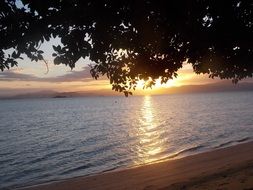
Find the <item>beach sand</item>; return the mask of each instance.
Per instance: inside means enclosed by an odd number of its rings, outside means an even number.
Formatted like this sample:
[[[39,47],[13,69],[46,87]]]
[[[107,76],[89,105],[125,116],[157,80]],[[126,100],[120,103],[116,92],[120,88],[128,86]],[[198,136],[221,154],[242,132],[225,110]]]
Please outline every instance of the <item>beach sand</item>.
[[[79,177],[51,183],[25,188],[27,190],[87,190],[85,189],[100,190],[104,189],[113,190],[152,190],[156,189],[163,190],[190,190],[194,189],[199,190],[205,189],[216,190],[253,190],[253,142],[249,142],[229,147],[215,150],[179,159],[171,160],[138,167],[129,169],[108,172],[86,177]]]

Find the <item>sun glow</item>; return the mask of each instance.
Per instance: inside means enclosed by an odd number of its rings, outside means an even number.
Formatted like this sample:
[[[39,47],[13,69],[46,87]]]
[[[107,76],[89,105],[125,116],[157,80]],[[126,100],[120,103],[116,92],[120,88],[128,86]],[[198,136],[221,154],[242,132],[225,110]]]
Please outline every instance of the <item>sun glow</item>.
[[[180,82],[180,78],[177,78],[169,80],[165,83],[161,84],[161,80],[160,78],[155,80],[155,86],[154,84],[151,88],[153,89],[168,88],[175,86],[176,86],[180,85],[178,83],[179,80]],[[146,88],[145,85],[148,85],[149,81],[139,80],[137,83],[137,89],[149,89],[149,87]]]
[[[149,95],[160,94],[164,89],[168,89],[172,87],[180,86],[180,83],[177,82],[180,82],[180,78],[176,78],[176,79],[166,81],[168,82],[166,83],[161,84],[161,79],[158,79],[156,80],[154,85],[150,87],[147,87],[148,85],[148,81],[140,80],[137,83],[137,84],[136,88],[135,93],[139,95]],[[147,86],[145,86],[146,84]]]
[[[165,83],[161,84],[161,78],[155,80],[155,84],[153,86],[145,88],[145,84],[148,84],[149,81],[140,80],[137,82],[136,93],[136,94],[141,95],[152,95],[159,94],[170,93],[170,89],[174,87],[178,87],[186,85],[196,85],[205,84],[213,82],[211,79],[203,75],[197,75],[194,73],[192,68],[191,65],[184,65],[183,68],[178,71],[178,76],[175,78],[168,80],[167,83]]]

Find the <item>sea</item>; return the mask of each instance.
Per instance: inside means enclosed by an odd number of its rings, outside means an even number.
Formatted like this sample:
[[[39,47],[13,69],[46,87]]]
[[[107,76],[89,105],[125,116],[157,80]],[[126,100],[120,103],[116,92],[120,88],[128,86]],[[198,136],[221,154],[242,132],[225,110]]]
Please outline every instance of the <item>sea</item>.
[[[230,146],[252,140],[253,136],[253,92],[231,92],[187,94],[148,96],[132,96],[127,98],[123,96],[100,97],[64,98],[18,99],[6,100],[0,100],[0,189],[10,189],[66,179],[81,176],[93,175],[97,173],[134,167],[170,159],[176,159],[187,156]]]

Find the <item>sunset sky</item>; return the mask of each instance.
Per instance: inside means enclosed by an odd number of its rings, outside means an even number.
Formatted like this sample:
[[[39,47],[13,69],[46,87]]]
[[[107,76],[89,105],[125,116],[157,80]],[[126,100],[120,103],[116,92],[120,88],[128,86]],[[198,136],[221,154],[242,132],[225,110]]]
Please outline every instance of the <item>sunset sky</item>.
[[[88,66],[91,62],[88,58],[79,60],[76,64],[76,66],[72,71],[68,66],[62,65],[54,65],[52,56],[53,50],[52,45],[59,45],[61,43],[59,38],[55,38],[41,45],[40,49],[45,52],[44,57],[48,63],[49,71],[47,74],[47,67],[43,61],[36,62],[32,62],[24,56],[24,60],[19,60],[19,66],[10,69],[0,73],[0,96],[9,96],[18,94],[42,91],[73,92],[80,91],[89,93],[109,95],[118,94],[111,90],[111,86],[108,79],[104,77],[99,78],[99,80],[95,80],[91,77]],[[157,84],[152,90],[150,89],[143,90],[141,82],[139,84],[135,94],[157,94],[169,91],[170,87],[173,87],[189,85],[201,85],[219,82],[220,80],[216,79],[214,80],[209,78],[208,75],[198,75],[194,73],[190,64],[185,64],[178,74],[178,78],[171,80],[166,84],[162,85]],[[22,3],[18,0],[16,2],[17,7],[23,7]],[[12,50],[6,50],[6,52],[12,53]]]
[[[109,81],[106,77],[102,77],[98,80],[93,79],[90,74],[88,65],[92,62],[88,58],[79,60],[76,64],[76,66],[72,71],[68,66],[62,65],[54,65],[53,61],[52,52],[53,52],[52,45],[56,45],[60,43],[60,39],[53,39],[48,43],[42,44],[41,49],[45,52],[44,56],[46,61],[48,62],[49,70],[47,74],[47,69],[44,62],[41,61],[37,62],[31,62],[29,59],[25,58],[19,61],[19,66],[10,69],[0,73],[0,96],[13,95],[24,93],[34,92],[47,90],[51,90],[61,92],[68,92],[81,91],[107,95],[116,94],[111,89]],[[194,85],[199,85],[217,82],[217,80],[210,79],[207,75],[198,75],[194,73],[190,64],[185,64],[183,68],[179,71],[179,75],[177,79],[171,80],[166,84],[162,85],[157,84],[155,88],[146,90],[143,91],[141,81],[139,84],[135,94],[159,94],[162,89],[168,89],[173,86]]]

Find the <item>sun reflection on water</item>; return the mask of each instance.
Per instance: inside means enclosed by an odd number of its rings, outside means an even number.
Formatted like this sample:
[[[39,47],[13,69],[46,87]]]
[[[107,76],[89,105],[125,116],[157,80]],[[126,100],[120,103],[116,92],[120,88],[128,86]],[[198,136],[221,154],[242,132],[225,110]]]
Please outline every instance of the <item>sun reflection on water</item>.
[[[137,150],[137,152],[139,159],[136,163],[136,164],[140,164],[152,162],[153,162],[162,158],[158,155],[164,150],[161,136],[161,131],[160,127],[161,127],[156,116],[156,111],[153,106],[152,103],[152,97],[150,96],[145,96],[143,100],[143,104],[141,109],[140,124],[138,129],[139,143]]]

